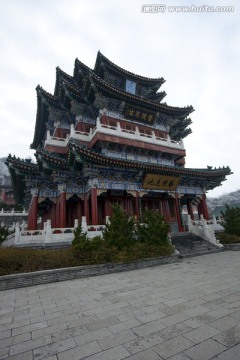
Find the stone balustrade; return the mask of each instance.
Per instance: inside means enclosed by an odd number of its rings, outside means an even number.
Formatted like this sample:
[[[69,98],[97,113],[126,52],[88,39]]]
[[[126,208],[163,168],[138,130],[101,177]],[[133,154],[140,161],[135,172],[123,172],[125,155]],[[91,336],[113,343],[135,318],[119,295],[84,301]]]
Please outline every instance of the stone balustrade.
[[[220,244],[218,240],[215,235],[214,229],[210,227],[207,223],[207,222],[203,217],[201,214],[201,218],[199,221],[193,220],[191,218],[189,214],[187,218],[188,231],[194,233],[194,234],[203,238],[210,242],[216,246],[220,248],[224,247],[222,246],[224,245]]]
[[[51,220],[47,220],[44,224],[43,230],[26,230],[25,227],[19,225],[19,223],[16,223],[14,233],[9,235],[7,239],[3,244],[4,247],[17,246],[37,246],[44,247],[47,245],[61,244],[62,245],[70,245],[74,237],[74,231],[78,226],[78,221],[79,220],[75,219],[74,227],[70,228],[51,228]],[[87,236],[90,240],[97,236],[102,236],[102,232],[105,227],[104,225],[86,225],[86,219],[83,215],[82,220],[82,231],[87,234]]]

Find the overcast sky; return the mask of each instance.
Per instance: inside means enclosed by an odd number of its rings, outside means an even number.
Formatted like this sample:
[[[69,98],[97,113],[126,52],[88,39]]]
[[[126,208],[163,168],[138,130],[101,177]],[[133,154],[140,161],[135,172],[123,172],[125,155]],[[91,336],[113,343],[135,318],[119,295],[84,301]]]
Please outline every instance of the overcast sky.
[[[192,134],[187,137],[184,142],[187,153],[186,167],[203,168],[209,165],[215,167],[230,166],[234,174],[228,177],[221,187],[209,192],[207,196],[217,196],[240,188],[240,127],[239,110],[240,50],[240,8],[238,0],[201,1],[179,0],[162,1],[153,3],[166,5],[165,12],[151,13],[142,12],[142,5],[152,2],[139,0],[100,0],[0,0],[0,42],[1,46],[0,67],[0,116],[1,126],[0,157],[6,156],[10,153],[23,158],[34,157],[34,151],[28,149],[33,139],[37,107],[35,87],[39,84],[47,91],[53,93],[57,66],[72,76],[75,57],[90,67],[94,67],[98,49],[114,63],[132,72],[149,77],[164,77],[166,81],[161,88],[168,94],[163,101],[172,106],[182,106],[192,105],[195,110],[191,115],[192,123]],[[215,12],[211,11],[171,12],[169,6],[193,6],[234,6],[234,12]]]

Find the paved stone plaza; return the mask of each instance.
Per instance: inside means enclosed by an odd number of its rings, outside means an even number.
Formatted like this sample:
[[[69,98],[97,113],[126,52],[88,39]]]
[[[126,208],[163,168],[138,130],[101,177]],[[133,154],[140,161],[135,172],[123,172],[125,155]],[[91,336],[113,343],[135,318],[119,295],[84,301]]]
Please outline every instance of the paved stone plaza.
[[[187,258],[178,263],[171,264],[145,269],[81,279],[0,292],[0,359],[23,360],[39,359],[58,360],[76,360],[80,359],[93,360],[118,360],[122,359],[141,360],[169,359],[174,360],[240,360],[240,253],[231,251],[191,258]]]

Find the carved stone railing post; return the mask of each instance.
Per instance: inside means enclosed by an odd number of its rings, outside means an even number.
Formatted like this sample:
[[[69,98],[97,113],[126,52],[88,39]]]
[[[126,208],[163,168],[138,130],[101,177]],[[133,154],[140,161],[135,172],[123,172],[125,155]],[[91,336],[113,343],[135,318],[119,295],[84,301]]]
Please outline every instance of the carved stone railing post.
[[[88,230],[86,218],[86,216],[82,216],[81,226],[83,234],[84,233],[88,231]]]
[[[15,226],[15,244],[18,244],[20,242],[20,238],[21,236],[19,223],[17,222]]]
[[[51,224],[51,220],[47,220],[46,224],[45,233],[45,242],[51,242],[52,240],[52,231]]]

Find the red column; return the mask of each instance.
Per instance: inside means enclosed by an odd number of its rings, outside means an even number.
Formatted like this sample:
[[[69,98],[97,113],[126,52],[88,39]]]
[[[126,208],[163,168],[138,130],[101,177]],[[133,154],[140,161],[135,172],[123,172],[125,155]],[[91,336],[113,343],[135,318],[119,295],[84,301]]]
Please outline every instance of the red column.
[[[98,225],[98,215],[97,198],[97,190],[96,188],[92,188],[91,191],[91,215],[92,225]]]
[[[168,200],[167,199],[163,199],[163,200],[164,216],[166,220],[167,221],[168,221],[170,217],[169,212]]]
[[[197,207],[199,219],[201,218],[201,215],[203,215],[202,206],[201,207],[201,203],[202,202],[198,203]]]
[[[136,211],[136,217],[138,221],[139,219],[139,193],[137,190],[135,196]]]
[[[38,204],[38,189],[32,189],[32,198],[30,207],[28,217],[28,230],[37,230],[37,222]]]
[[[105,221],[106,216],[110,216],[109,207],[109,201],[108,194],[104,200],[104,219]]]
[[[192,220],[194,220],[193,207],[192,209],[191,199],[188,199],[187,202],[187,207],[188,213],[190,216]]]
[[[77,218],[79,223],[81,223],[82,211],[82,201],[80,198],[77,204]]]
[[[61,228],[65,228],[66,226],[66,187],[63,183],[63,185],[59,185],[60,194],[59,199],[59,209],[60,213],[59,220],[59,227]]]
[[[50,215],[51,219],[51,226],[52,228],[56,228],[56,204],[53,204],[52,208],[51,209]]]
[[[60,227],[60,220],[59,222],[60,218],[60,205],[58,200],[57,199],[56,206],[56,215],[55,226],[56,228]]]
[[[7,190],[3,189],[2,190],[1,198],[2,202],[6,203],[7,202],[7,198],[6,191]]]
[[[84,216],[86,217],[86,221],[88,225],[89,223],[89,207],[88,198],[88,194],[86,194],[88,193],[84,194]]]
[[[183,232],[184,230],[182,225],[181,216],[181,212],[179,204],[179,201],[178,194],[176,194],[175,201],[175,205],[177,220],[178,224],[179,232]]]
[[[209,220],[209,214],[206,201],[206,194],[204,194],[202,199],[201,202],[203,213],[203,215],[204,219]]]

